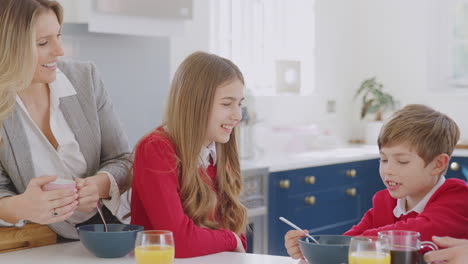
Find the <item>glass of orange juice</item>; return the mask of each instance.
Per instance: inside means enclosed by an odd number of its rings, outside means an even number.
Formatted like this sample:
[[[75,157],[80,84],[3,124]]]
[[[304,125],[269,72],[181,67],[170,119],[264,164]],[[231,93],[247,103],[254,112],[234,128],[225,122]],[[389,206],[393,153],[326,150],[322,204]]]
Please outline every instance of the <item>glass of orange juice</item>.
[[[175,252],[173,235],[171,231],[161,230],[150,230],[146,231],[142,231],[138,232],[135,244],[135,258],[137,264],[172,264],[174,259]]]
[[[348,260],[348,264],[390,264],[390,248],[388,239],[377,239],[377,237],[353,237],[350,242]]]

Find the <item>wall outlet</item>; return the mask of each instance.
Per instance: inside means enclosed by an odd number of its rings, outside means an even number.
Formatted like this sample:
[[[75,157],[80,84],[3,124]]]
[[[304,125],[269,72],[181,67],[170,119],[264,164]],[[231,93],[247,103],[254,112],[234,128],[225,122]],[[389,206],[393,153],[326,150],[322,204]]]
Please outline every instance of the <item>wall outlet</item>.
[[[326,112],[329,113],[335,113],[336,111],[336,101],[334,100],[327,100]]]

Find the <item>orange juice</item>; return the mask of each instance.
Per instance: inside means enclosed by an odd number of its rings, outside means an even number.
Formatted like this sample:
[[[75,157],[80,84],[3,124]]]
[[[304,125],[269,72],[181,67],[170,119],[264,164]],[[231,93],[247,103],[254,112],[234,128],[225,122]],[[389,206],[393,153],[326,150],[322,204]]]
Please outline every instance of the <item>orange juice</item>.
[[[349,264],[390,264],[390,254],[381,252],[365,251],[361,251],[363,252],[354,252],[349,255]]]
[[[154,245],[150,246],[139,246],[135,248],[135,256],[137,264],[172,264],[174,259],[174,247],[170,246],[165,246]]]

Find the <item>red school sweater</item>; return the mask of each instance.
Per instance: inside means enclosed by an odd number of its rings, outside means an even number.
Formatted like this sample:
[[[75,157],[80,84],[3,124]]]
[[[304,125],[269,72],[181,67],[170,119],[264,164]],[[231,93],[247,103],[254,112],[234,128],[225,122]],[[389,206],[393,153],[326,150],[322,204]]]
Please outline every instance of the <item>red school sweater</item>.
[[[229,230],[220,229],[214,230],[197,226],[190,217],[185,214],[179,194],[178,171],[176,167],[176,157],[175,146],[168,138],[161,134],[158,128],[159,132],[154,132],[148,135],[141,141],[136,149],[133,167],[133,174],[131,208],[131,223],[142,226],[147,230],[169,230],[173,232],[176,258],[185,258],[206,255],[226,251],[233,251],[237,246],[237,242],[233,233]],[[216,181],[216,166],[210,165],[207,169],[207,173],[215,183]],[[244,234],[241,239],[245,249],[246,247],[246,240]]]
[[[421,241],[431,241],[433,236],[449,236],[459,238],[468,239],[468,187],[466,183],[458,179],[447,179],[442,186],[439,187],[429,200],[424,210],[420,214],[413,212],[403,215],[398,218],[394,216],[393,212],[398,200],[391,197],[388,190],[383,190],[376,193],[373,199],[373,207],[365,214],[360,223],[354,226],[343,235],[355,236],[359,235],[370,236],[377,236],[377,232],[389,230],[405,230],[416,231],[421,234]]]

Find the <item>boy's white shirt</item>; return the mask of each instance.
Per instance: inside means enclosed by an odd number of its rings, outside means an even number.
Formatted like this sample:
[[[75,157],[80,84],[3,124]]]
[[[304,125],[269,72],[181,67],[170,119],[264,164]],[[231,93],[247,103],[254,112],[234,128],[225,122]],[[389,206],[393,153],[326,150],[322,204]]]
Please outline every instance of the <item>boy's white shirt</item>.
[[[418,203],[412,210],[408,211],[406,209],[406,198],[401,198],[397,200],[397,204],[394,209],[393,212],[394,216],[398,218],[403,215],[409,214],[410,213],[414,211],[415,212],[419,214],[423,211],[428,202],[432,196],[437,190],[437,189],[441,187],[444,183],[446,179],[442,175],[436,184],[426,196],[420,201]]]

